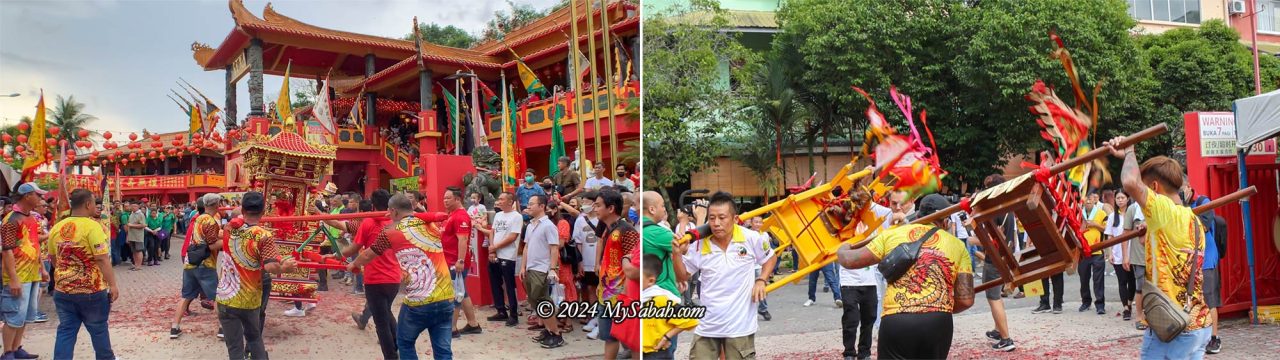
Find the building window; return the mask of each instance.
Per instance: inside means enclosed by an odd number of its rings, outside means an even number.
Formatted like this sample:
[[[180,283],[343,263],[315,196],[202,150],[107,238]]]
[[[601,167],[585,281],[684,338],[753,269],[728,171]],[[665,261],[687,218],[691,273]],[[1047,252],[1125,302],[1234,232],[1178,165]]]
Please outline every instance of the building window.
[[[1129,10],[1131,16],[1138,20],[1148,20],[1183,23],[1190,24],[1199,24],[1201,20],[1200,0],[1128,0]]]
[[[1269,32],[1280,32],[1280,1],[1276,0],[1257,1],[1258,10],[1257,19],[1258,30]]]

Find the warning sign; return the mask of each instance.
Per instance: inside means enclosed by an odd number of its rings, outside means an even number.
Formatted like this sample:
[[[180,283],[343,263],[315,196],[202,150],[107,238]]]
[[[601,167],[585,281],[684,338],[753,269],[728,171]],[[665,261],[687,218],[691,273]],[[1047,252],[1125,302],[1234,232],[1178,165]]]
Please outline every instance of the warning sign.
[[[1212,113],[1199,113],[1200,144],[1202,157],[1236,157],[1236,139],[1234,114],[1227,112],[1214,112]],[[1277,140],[1273,138],[1253,145],[1249,154],[1254,155],[1277,154]]]

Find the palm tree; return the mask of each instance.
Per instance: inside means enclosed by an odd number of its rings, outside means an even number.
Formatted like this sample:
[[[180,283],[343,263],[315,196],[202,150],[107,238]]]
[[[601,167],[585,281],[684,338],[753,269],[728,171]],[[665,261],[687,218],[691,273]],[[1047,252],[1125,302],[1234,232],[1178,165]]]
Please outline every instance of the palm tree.
[[[47,121],[52,126],[56,126],[61,129],[60,136],[65,139],[70,143],[74,143],[80,140],[88,140],[82,139],[79,135],[79,130],[84,129],[87,124],[98,119],[94,116],[84,112],[85,104],[75,100],[73,95],[65,97],[58,95],[54,108],[48,110],[50,116]],[[96,132],[90,131],[90,136]],[[75,145],[70,148],[76,149]]]
[[[775,131],[774,124],[762,117],[750,117],[746,122],[746,127],[730,152],[732,158],[740,163],[755,175],[761,187],[765,192],[765,203],[771,202],[774,195],[782,195],[779,190],[781,177],[775,172],[780,166],[776,161],[775,157],[778,145],[772,139]]]
[[[763,77],[760,81],[763,85],[760,96],[756,103],[756,107],[766,122],[772,126],[772,136],[766,137],[775,139],[775,162],[785,185],[785,167],[782,161],[782,151],[793,127],[806,119],[809,115],[806,108],[800,104],[796,91],[792,88],[791,78],[786,75],[786,66],[783,60],[776,56],[771,56],[767,62]]]

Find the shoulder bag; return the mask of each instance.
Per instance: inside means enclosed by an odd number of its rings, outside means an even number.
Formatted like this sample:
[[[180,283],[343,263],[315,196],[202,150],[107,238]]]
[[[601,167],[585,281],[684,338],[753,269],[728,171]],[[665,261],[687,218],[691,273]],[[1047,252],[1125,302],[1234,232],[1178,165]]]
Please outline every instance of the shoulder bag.
[[[1145,318],[1150,328],[1162,342],[1169,343],[1186,330],[1192,320],[1190,315],[1192,294],[1195,278],[1201,266],[1195,262],[1195,254],[1190,254],[1187,261],[1190,271],[1187,281],[1186,290],[1186,296],[1180,309],[1170,295],[1165,293],[1157,286],[1159,269],[1152,269],[1153,279],[1144,284],[1141,301]],[[1193,221],[1197,243],[1202,243],[1203,234],[1198,221]]]
[[[924,240],[932,236],[941,229],[935,226],[920,238],[914,241],[900,244],[888,253],[878,264],[878,268],[889,284],[895,283],[900,278],[907,273],[910,268],[913,267],[917,260]]]

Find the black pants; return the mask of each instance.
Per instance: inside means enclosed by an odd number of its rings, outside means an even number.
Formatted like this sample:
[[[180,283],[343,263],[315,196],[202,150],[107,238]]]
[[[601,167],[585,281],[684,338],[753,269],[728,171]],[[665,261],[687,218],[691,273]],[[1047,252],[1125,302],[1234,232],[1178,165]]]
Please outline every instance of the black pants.
[[[1096,297],[1095,305],[1096,309],[1104,309],[1105,305],[1105,289],[1104,285],[1105,277],[1105,263],[1102,255],[1094,255],[1086,257],[1082,257],[1078,266],[1078,273],[1080,281],[1080,288],[1082,304],[1089,304]],[[1092,279],[1092,295],[1088,285]]]
[[[1049,296],[1053,295],[1053,307],[1061,307],[1063,303],[1063,293],[1064,289],[1063,278],[1064,277],[1063,273],[1059,273],[1041,280],[1045,293],[1045,294],[1040,297],[1040,305],[1045,306],[1049,306]],[[1052,291],[1050,291],[1050,284],[1052,284]]]
[[[144,236],[144,246],[145,250],[144,257],[144,262],[159,261],[159,240],[157,236],[147,232]]]
[[[518,316],[518,312],[519,304],[516,296],[515,273],[516,262],[509,260],[505,260],[499,259],[497,262],[489,263],[489,274],[491,287],[491,291],[494,301],[494,307],[500,313],[508,313],[509,316]]]
[[[262,293],[262,301],[259,312],[259,319],[258,328],[260,333],[264,333],[266,317],[267,306],[269,303],[269,295],[272,288],[272,284],[271,279],[268,273],[263,272],[262,285],[263,292]]]
[[[842,286],[840,290],[843,304],[842,325],[842,337],[844,348],[843,356],[848,357],[869,358],[871,354],[872,332],[877,314],[877,286]]]
[[[262,311],[258,309],[237,309],[218,304],[218,317],[225,336],[224,341],[227,347],[229,359],[234,360],[242,360],[246,358],[246,352],[255,360],[267,360],[268,356],[263,342],[261,320]]]
[[[382,354],[384,359],[398,359],[398,354],[396,340],[396,319],[392,311],[392,304],[399,290],[399,283],[389,284],[365,284],[366,307],[361,319],[366,321],[370,316],[373,320]]]
[[[1122,264],[1113,264],[1118,279],[1119,295],[1121,302],[1124,307],[1129,308],[1130,304],[1134,299],[1136,282],[1134,272],[1130,270],[1125,270]]]
[[[167,257],[170,253],[170,245],[173,235],[172,233],[162,238],[158,238],[158,245],[159,249],[158,254],[162,254]]]
[[[899,313],[882,317],[880,327],[878,339],[878,357],[882,359],[943,359],[947,358],[952,341],[953,331],[953,323],[952,314],[941,312],[932,312],[928,313]]]

